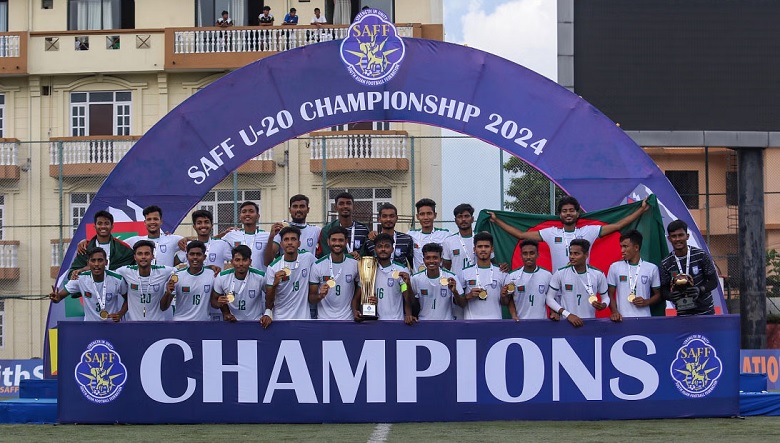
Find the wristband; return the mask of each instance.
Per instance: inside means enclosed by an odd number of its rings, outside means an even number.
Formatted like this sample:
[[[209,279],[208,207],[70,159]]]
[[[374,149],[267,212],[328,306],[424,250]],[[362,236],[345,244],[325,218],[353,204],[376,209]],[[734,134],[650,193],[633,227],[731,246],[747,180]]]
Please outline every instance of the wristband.
[[[400,288],[402,292],[403,292],[407,291],[408,287],[408,285],[404,282],[405,283],[401,283]]]
[[[564,310],[561,314],[562,318],[566,319],[571,313],[568,311],[564,309]]]
[[[271,309],[266,309],[264,312],[264,316],[268,316],[272,321],[273,319],[273,310]]]

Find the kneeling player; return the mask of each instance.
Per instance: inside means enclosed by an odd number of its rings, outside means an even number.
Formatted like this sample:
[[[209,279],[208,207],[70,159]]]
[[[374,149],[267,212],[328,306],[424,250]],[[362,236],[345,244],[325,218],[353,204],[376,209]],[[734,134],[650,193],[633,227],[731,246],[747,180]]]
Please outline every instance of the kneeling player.
[[[251,267],[252,261],[252,251],[247,245],[240,245],[233,248],[231,262],[233,267],[220,273],[215,279],[211,297],[212,306],[220,308],[223,314],[224,320],[232,322],[241,321],[259,321],[264,310],[263,291],[265,280],[265,272]]]
[[[419,319],[424,321],[431,320],[453,320],[452,307],[454,297],[458,297],[463,291],[463,283],[457,275],[442,267],[442,257],[443,247],[436,243],[428,243],[422,247],[423,262],[426,270],[415,274],[411,278],[411,286],[415,299],[419,304]],[[407,324],[411,324],[418,319],[408,316],[404,319]]]
[[[211,291],[215,278],[213,270],[204,267],[207,247],[203,242],[196,240],[187,244],[186,251],[188,266],[182,269],[178,269],[172,278],[167,282],[165,294],[161,301],[161,309],[167,310],[175,297],[177,301],[173,321],[206,321],[210,319],[209,310]]]
[[[55,304],[69,295],[76,297],[83,297],[84,303],[84,321],[101,321],[110,319],[118,323],[127,310],[127,301],[119,298],[125,296],[127,291],[126,285],[121,275],[106,269],[106,252],[100,247],[94,247],[87,251],[89,271],[79,273],[77,279],[68,281],[63,290],[57,291],[53,286],[50,298]]]
[[[569,253],[569,259],[570,265],[560,269],[552,276],[546,296],[546,302],[549,307],[571,323],[574,327],[580,327],[584,324],[582,319],[594,318],[596,310],[604,310],[610,302],[608,294],[606,278],[602,272],[596,268],[587,265],[590,242],[584,239],[575,239],[570,242]],[[556,302],[555,295],[560,294],[560,303]],[[597,294],[602,297],[600,302]]]

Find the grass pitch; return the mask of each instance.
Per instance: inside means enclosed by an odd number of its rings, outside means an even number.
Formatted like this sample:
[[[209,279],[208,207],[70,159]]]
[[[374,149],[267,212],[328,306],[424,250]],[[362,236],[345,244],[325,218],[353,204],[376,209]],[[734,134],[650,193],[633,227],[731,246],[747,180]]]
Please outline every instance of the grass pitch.
[[[744,419],[684,419],[576,422],[512,421],[443,423],[406,423],[392,424],[386,438],[387,442],[473,442],[563,441],[588,442],[700,442],[780,442],[780,417],[752,417]],[[119,441],[175,443],[230,441],[234,442],[255,441],[269,441],[278,442],[293,441],[350,443],[371,441],[376,428],[374,424],[269,425],[268,425],[0,425],[0,442],[92,442]]]

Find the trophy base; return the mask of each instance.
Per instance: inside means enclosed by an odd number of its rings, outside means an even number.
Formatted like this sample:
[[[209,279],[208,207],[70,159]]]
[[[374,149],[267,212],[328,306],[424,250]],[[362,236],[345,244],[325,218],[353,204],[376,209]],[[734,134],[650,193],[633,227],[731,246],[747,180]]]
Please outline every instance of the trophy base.
[[[376,305],[368,304],[362,304],[361,309],[361,315],[364,320],[377,320],[378,318],[377,310]]]

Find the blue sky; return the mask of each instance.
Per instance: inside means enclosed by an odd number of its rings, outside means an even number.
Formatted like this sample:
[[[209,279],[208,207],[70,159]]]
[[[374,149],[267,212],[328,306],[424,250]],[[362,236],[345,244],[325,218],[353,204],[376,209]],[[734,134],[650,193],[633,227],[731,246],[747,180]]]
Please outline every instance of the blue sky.
[[[557,43],[556,0],[445,0],[444,5],[445,40],[452,43],[464,44],[509,59],[553,80],[557,77]],[[451,221],[453,206],[466,202],[471,203],[477,211],[481,209],[499,209],[501,196],[499,171],[501,166],[499,149],[475,139],[461,139],[443,141],[443,201],[439,210],[439,219]],[[463,180],[465,174],[457,173],[463,169],[463,164],[468,164],[470,170],[478,170],[487,172],[480,181],[480,186],[469,186]],[[459,135],[450,131],[442,130],[444,136]],[[505,173],[504,177],[507,184],[511,177]],[[448,224],[447,228],[454,229],[454,224]]]

